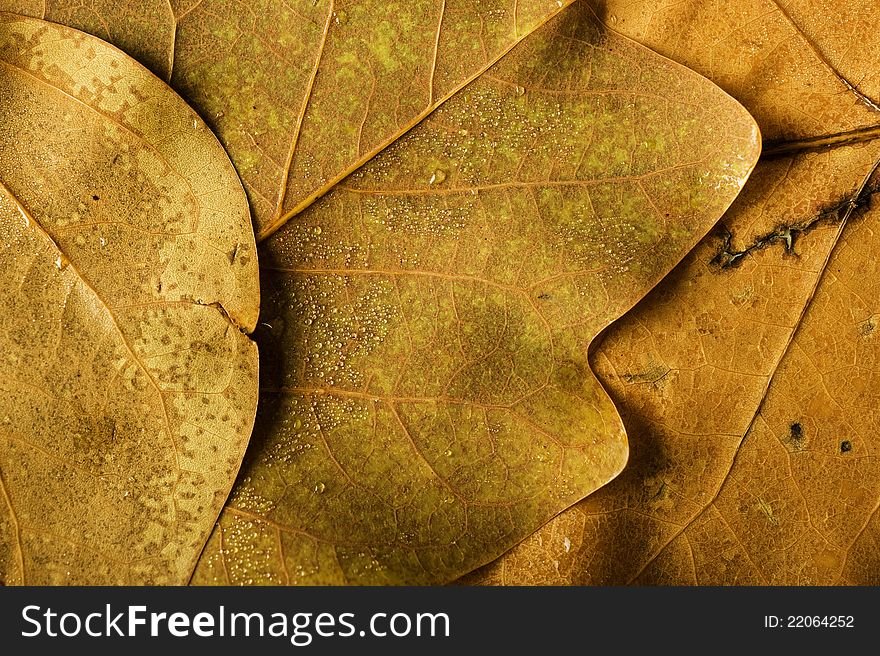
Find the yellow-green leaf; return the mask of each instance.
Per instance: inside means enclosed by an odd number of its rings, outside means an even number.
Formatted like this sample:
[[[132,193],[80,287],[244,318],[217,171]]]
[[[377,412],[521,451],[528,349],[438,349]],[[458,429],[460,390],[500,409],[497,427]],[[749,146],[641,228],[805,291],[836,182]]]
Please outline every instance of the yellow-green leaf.
[[[626,463],[626,441],[617,413],[588,365],[587,350],[596,334],[643,296],[711,227],[739,191],[759,152],[755,123],[739,105],[704,78],[598,26],[585,3],[577,3],[532,36],[420,124],[262,244],[264,312],[258,337],[264,355],[260,414],[241,478],[201,559],[195,583],[424,583],[449,581],[505,551],[563,509],[613,478]]]
[[[498,561],[470,578],[470,582],[568,584],[877,584],[880,493],[876,432],[877,300],[875,242],[878,232],[876,168],[880,159],[880,111],[875,61],[880,41],[875,2],[854,0],[831,5],[815,0],[667,1],[607,2],[606,22],[713,78],[747,105],[770,141],[766,154],[716,233],[705,239],[665,281],[614,327],[596,351],[593,364],[621,411],[633,451],[629,467],[616,481],[558,517]]]
[[[92,0],[77,4],[56,0],[35,5],[27,0],[2,0],[0,7],[77,27],[116,44],[164,79],[198,110],[226,147],[246,187],[259,235],[264,237],[428,114],[437,105],[480,73],[572,0],[365,0],[343,3],[332,0],[262,0],[246,3],[229,0]]]

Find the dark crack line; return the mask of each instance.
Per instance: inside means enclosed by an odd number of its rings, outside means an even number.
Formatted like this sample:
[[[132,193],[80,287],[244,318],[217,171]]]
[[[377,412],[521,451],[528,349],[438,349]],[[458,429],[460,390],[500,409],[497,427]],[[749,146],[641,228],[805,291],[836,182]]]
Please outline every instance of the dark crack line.
[[[866,185],[854,194],[808,218],[779,226],[772,231],[758,238],[749,246],[741,250],[734,250],[732,246],[734,235],[723,223],[719,227],[722,242],[721,247],[710,263],[725,269],[736,267],[748,256],[758,251],[766,249],[778,244],[782,244],[785,254],[796,256],[795,247],[799,238],[822,225],[838,225],[848,218],[852,219],[870,208],[872,195],[880,190],[880,185],[871,187]]]
[[[195,305],[213,308],[219,312],[230,325],[242,333],[249,336],[250,334],[247,329],[232,317],[220,301],[207,302],[197,299],[190,301]]]
[[[878,160],[849,199],[839,204],[844,213],[839,219],[834,240],[825,257],[814,284],[797,320],[791,330],[787,343],[774,364],[768,377],[761,397],[741,439],[736,447],[728,468],[712,496],[689,520],[657,549],[628,580],[626,584],[631,584],[639,578],[675,540],[682,536],[687,537],[686,531],[717,502],[739,464],[744,443],[751,435],[757,421],[761,417],[781,363],[786,357],[798,334],[815,296],[826,275],[828,265],[834,255],[844,230],[863,198],[870,198],[880,187],[869,187],[869,182],[880,169],[880,158]],[[756,567],[757,573],[763,578],[763,571]],[[732,530],[733,535],[739,537]]]

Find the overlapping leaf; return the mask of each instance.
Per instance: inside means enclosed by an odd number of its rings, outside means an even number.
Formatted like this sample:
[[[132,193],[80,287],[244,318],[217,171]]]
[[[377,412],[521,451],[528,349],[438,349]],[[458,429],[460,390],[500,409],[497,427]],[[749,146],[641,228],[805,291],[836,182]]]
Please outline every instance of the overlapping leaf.
[[[567,3],[358,3],[309,2],[269,3],[253,8],[220,2],[126,6],[116,1],[15,9],[80,26],[118,44],[165,76],[217,131],[242,177],[263,236],[290,222],[263,245],[264,284],[268,301],[259,338],[264,350],[262,411],[244,473],[195,573],[196,583],[433,582],[449,580],[503,552],[556,513],[608,481],[624,465],[626,446],[617,415],[589,368],[585,355],[592,338],[654,285],[711,226],[735,195],[757,156],[754,125],[738,105],[703,79],[597,26],[587,1],[578,3],[454,96],[461,88]],[[383,152],[313,205],[339,179],[384,148]]]
[[[715,235],[706,239],[671,276],[610,331],[593,360],[625,419],[632,450],[631,464],[618,480],[562,515],[490,567],[469,578],[471,582],[534,583],[669,583],[680,584],[785,583],[790,584],[877,583],[878,504],[880,500],[876,404],[878,299],[875,255],[878,214],[872,199],[880,184],[875,169],[880,153],[876,71],[872,57],[879,45],[874,3],[847,2],[832,9],[817,0],[743,2],[606,2],[605,22],[713,78],[747,105],[771,142],[767,161],[761,163]]]
[[[168,82],[195,108],[224,144],[246,187],[259,237],[267,235],[428,114],[434,107],[480,73],[572,0],[357,0],[262,0],[245,3],[232,0],[90,0],[73,4],[60,0],[33,3],[26,0],[0,0],[0,8],[63,23],[96,35],[122,48]]]
[[[741,107],[704,79],[627,40],[600,30],[586,4],[575,4],[415,128],[262,244],[264,311],[259,338],[264,357],[260,414],[241,478],[196,571],[195,583],[423,583],[448,581],[506,550],[558,512],[616,476],[626,461],[626,442],[615,410],[588,367],[587,350],[592,338],[654,285],[715,222],[739,190],[757,155],[757,131]]]
[[[257,323],[259,291],[255,246],[245,194],[223,149],[201,120],[167,86],[127,56],[92,36],[30,18],[0,13],[0,287],[0,576],[4,583],[56,584],[111,583],[185,583],[229,491],[250,435],[257,398],[257,351],[245,334]]]

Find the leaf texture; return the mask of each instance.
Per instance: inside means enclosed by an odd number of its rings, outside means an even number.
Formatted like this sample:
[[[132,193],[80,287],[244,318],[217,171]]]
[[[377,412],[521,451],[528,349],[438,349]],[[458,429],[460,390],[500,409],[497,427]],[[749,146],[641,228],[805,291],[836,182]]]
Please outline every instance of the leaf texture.
[[[433,108],[480,73],[572,0],[363,0],[355,3],[338,0],[262,0],[246,3],[229,0],[90,0],[74,3],[52,0],[37,4],[19,0],[4,0],[8,9],[68,25],[96,35],[122,48],[163,78],[196,109],[224,144],[246,187],[259,237],[263,238],[428,114]]]
[[[613,478],[626,463],[627,443],[615,409],[590,370],[586,352],[596,334],[637,301],[702,237],[732,201],[755,163],[759,148],[756,126],[738,104],[705,79],[599,27],[585,3],[577,3],[517,47],[509,55],[261,245],[265,313],[257,337],[264,355],[260,413],[241,477],[195,572],[195,583],[433,583],[449,581],[505,551],[557,513]]]
[[[558,517],[498,561],[465,579],[468,583],[539,584],[877,584],[880,489],[875,405],[877,297],[875,263],[880,120],[876,105],[877,81],[870,57],[878,48],[877,13],[868,3],[850,2],[832,8],[819,1],[753,2],[607,2],[604,21],[718,81],[754,113],[768,142],[767,156],[721,223],[667,279],[614,327],[594,353],[593,364],[620,409],[632,447],[631,463],[620,478]]]
[[[185,583],[233,482],[250,434],[257,402],[257,349],[244,332],[253,330],[260,309],[256,250],[245,194],[222,147],[193,111],[162,82],[118,50],[87,34],[31,18],[0,13],[0,385],[0,576],[6,584],[132,584]]]

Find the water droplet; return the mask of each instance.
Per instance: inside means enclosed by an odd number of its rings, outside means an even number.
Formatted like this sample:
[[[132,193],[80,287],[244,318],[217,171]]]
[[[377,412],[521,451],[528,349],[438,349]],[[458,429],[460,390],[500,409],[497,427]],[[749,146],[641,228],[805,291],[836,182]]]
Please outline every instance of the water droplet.
[[[315,226],[312,231],[314,235],[320,235],[322,232],[322,228],[319,226]]]
[[[445,456],[447,457],[451,457],[453,452],[452,451],[451,449],[447,449],[444,453]]]
[[[440,168],[434,170],[428,183],[432,185],[438,184],[442,184],[445,180],[447,176],[446,172],[442,169],[438,169]]]
[[[515,92],[517,96],[521,96],[525,94],[526,90],[523,86],[517,85],[516,84],[515,91]]]
[[[326,489],[326,485],[322,482],[317,482],[314,488],[314,491],[319,494],[323,493]]]
[[[336,23],[341,25],[346,23],[348,19],[347,11],[341,10],[334,13],[334,19]]]

